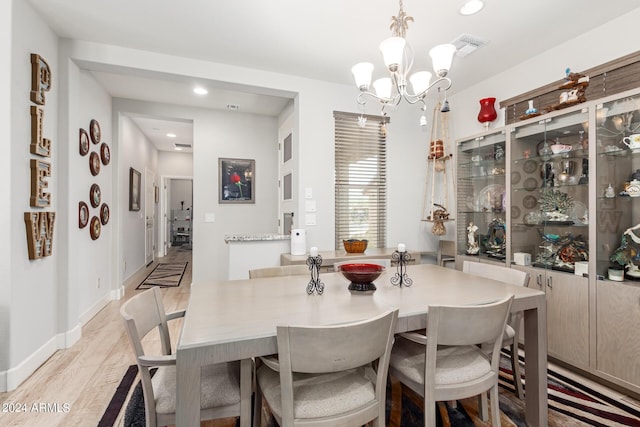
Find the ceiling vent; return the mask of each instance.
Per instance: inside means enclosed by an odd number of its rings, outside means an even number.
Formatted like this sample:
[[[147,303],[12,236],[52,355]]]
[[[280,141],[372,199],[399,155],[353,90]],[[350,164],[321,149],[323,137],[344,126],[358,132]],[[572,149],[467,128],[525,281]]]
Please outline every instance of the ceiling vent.
[[[191,148],[192,146],[191,144],[187,143],[174,143],[174,146],[177,148]]]
[[[473,35],[467,34],[460,34],[456,39],[451,42],[457,49],[456,56],[463,57],[467,56],[473,52],[487,44],[488,42],[487,40]]]

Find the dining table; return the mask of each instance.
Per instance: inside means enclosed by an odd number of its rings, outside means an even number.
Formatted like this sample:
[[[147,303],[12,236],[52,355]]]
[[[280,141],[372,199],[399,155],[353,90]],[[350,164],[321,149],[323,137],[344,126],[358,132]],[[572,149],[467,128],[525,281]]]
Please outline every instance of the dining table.
[[[192,284],[191,293],[176,350],[177,387],[176,426],[200,426],[199,397],[201,367],[210,364],[241,360],[245,363],[255,357],[278,353],[276,326],[281,325],[330,325],[363,320],[395,308],[400,309],[395,333],[424,329],[428,318],[428,305],[468,305],[488,303],[513,294],[512,312],[524,311],[524,344],[527,385],[525,399],[526,422],[532,426],[547,426],[547,351],[546,300],[544,292],[536,289],[513,285],[430,264],[408,265],[404,271],[412,285],[395,286],[390,280],[398,273],[395,267],[388,268],[373,282],[377,289],[372,292],[348,291],[349,282],[340,272],[322,273],[318,278],[324,285],[323,294],[308,294],[306,290],[310,275],[202,282]]]

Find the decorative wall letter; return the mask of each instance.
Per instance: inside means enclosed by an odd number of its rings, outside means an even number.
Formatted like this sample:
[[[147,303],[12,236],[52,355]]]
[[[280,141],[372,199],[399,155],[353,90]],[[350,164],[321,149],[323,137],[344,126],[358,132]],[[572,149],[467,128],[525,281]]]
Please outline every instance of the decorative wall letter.
[[[53,235],[55,219],[55,212],[25,212],[24,217],[26,228],[29,258],[31,260],[37,259],[47,256],[51,256],[53,244]]]
[[[31,191],[30,206],[35,207],[47,207],[51,205],[51,194],[45,191],[48,186],[48,182],[44,179],[51,175],[51,164],[45,161],[34,159],[30,159],[31,171]]]
[[[51,87],[51,72],[48,64],[39,54],[31,54],[32,74],[32,85],[30,97],[31,101],[39,105],[45,105],[45,92],[49,91]]]
[[[31,116],[31,138],[30,153],[44,157],[51,157],[51,141],[43,137],[43,122],[44,110],[34,106],[30,106]]]

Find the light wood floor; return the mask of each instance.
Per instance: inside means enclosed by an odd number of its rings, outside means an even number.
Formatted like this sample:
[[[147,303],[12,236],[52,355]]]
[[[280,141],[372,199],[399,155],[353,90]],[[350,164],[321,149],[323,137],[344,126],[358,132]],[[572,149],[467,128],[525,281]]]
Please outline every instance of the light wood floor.
[[[153,264],[135,274],[126,284],[125,298],[110,303],[82,328],[82,337],[72,348],[58,351],[17,389],[8,393],[0,393],[0,426],[50,427],[55,426],[93,426],[97,425],[127,368],[136,363],[119,314],[120,305],[138,291],[134,289],[148,274],[158,262],[190,262],[179,287],[162,289],[166,311],[173,311],[186,308],[189,296],[192,277],[191,264],[191,251],[172,249],[168,256],[156,260]],[[181,320],[171,322],[174,349],[181,324]],[[211,427],[235,426],[234,419],[220,422],[202,424]],[[28,412],[8,413],[1,410],[11,406],[23,409],[25,404]],[[33,404],[49,404],[49,410],[42,412],[34,412]],[[144,342],[151,350],[158,341],[156,337],[151,337]],[[115,426],[123,426],[123,410],[120,417],[116,422]],[[52,404],[58,404],[60,411],[51,413]],[[627,403],[636,403],[631,398]],[[580,381],[589,381],[579,377]]]

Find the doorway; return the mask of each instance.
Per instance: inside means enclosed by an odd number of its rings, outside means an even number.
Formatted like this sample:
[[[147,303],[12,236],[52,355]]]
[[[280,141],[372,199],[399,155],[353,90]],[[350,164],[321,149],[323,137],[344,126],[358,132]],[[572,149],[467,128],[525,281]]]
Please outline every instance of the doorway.
[[[162,225],[163,244],[164,254],[168,254],[169,248],[177,247],[181,250],[191,250],[193,241],[194,231],[192,214],[193,212],[193,177],[162,177],[163,186],[162,199],[163,212],[162,217],[165,221]]]

